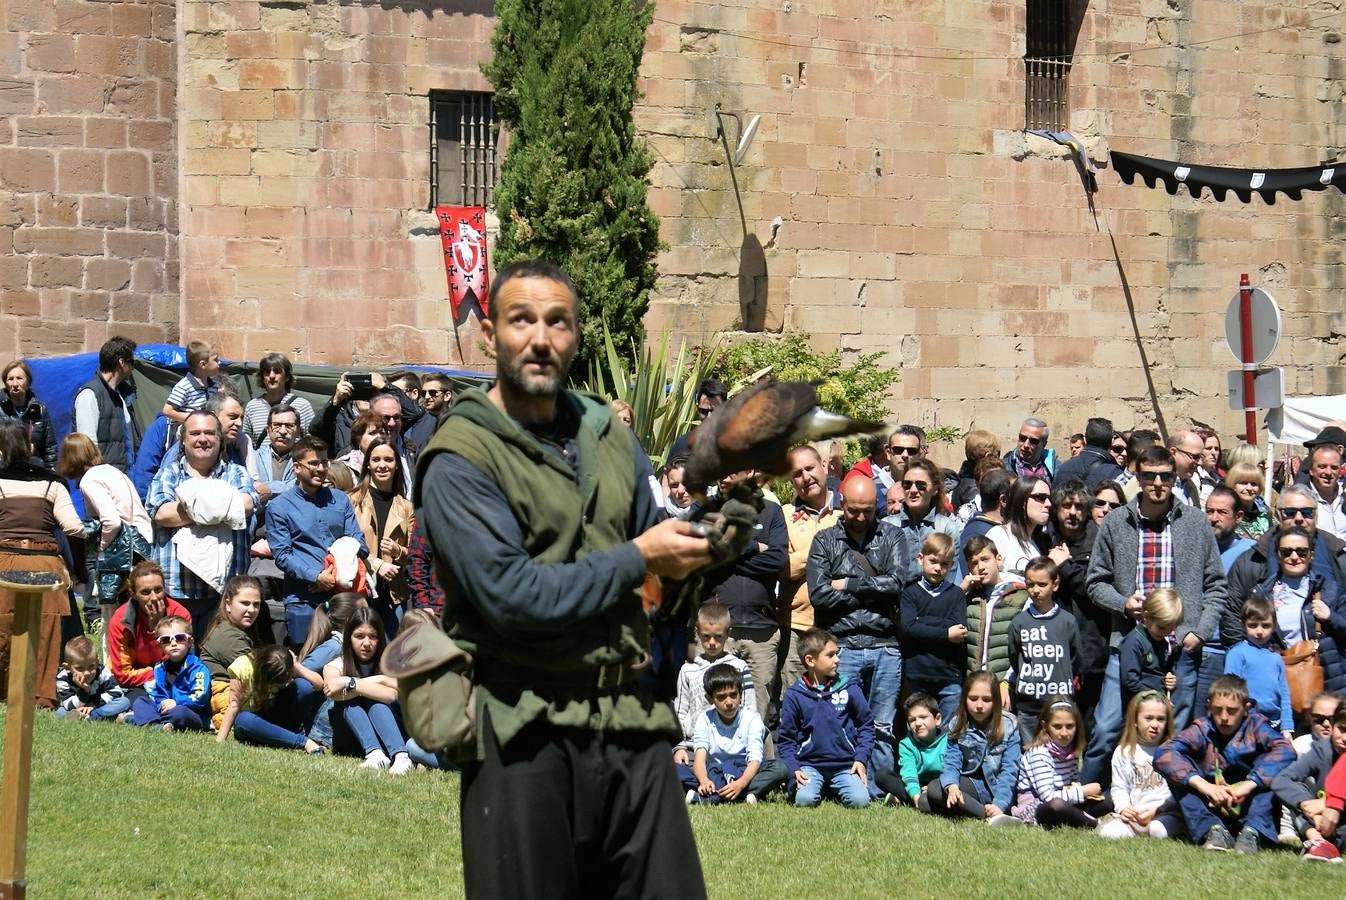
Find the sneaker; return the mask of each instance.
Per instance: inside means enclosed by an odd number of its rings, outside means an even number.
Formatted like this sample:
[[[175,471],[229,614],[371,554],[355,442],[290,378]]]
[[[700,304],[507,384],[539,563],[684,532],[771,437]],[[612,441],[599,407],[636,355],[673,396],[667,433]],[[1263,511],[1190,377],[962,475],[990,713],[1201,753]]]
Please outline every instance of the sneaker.
[[[900,805],[899,799],[891,793],[885,793],[883,796],[882,801],[885,806],[895,807]]]
[[[389,770],[390,775],[402,775],[411,771],[415,765],[407,753],[398,753],[395,757]]]
[[[1025,824],[1023,820],[1015,816],[1001,813],[991,817],[985,821],[989,827],[1012,827],[1021,826]]]
[[[695,803],[698,795],[696,790],[688,790],[685,796],[685,802],[687,805],[691,805]]]
[[[170,723],[164,723],[161,727],[161,731],[164,733],[172,733],[175,731],[175,727]]]
[[[744,799],[745,804],[750,805],[755,805],[758,803],[758,799],[756,795],[751,793],[747,793]]]
[[[388,769],[391,762],[382,750],[376,750],[369,753],[359,767],[364,768],[380,770]]]
[[[1234,847],[1234,852],[1238,854],[1245,855],[1254,854],[1260,852],[1261,848],[1261,842],[1260,837],[1257,832],[1250,828],[1245,827],[1241,830]]]
[[[1300,857],[1307,861],[1316,861],[1340,864],[1342,860],[1341,854],[1331,842],[1323,839],[1307,841]]]
[[[1201,849],[1226,852],[1230,851],[1235,847],[1233,839],[1227,830],[1221,825],[1213,825],[1202,845]]]

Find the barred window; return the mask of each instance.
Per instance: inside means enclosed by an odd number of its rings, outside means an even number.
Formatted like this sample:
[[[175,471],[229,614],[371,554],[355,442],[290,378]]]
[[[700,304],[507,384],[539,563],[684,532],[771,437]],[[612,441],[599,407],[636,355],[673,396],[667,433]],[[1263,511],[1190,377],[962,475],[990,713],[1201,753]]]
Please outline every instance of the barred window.
[[[431,206],[493,206],[493,190],[498,176],[497,137],[492,94],[483,92],[431,91],[430,99]]]
[[[1027,0],[1027,21],[1025,63],[1025,93],[1026,129],[1060,131],[1067,129],[1069,120],[1068,85],[1076,34],[1080,23],[1072,17],[1072,0]]]

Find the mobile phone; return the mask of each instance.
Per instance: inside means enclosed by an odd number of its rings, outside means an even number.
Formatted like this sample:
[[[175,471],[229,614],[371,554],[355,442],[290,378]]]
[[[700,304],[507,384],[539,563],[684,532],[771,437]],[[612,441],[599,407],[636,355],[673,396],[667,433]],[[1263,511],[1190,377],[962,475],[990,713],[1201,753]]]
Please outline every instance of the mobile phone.
[[[374,391],[372,381],[372,376],[368,373],[353,373],[348,376],[348,381],[352,386],[353,390],[352,395],[352,399],[359,400],[369,400],[373,395]]]

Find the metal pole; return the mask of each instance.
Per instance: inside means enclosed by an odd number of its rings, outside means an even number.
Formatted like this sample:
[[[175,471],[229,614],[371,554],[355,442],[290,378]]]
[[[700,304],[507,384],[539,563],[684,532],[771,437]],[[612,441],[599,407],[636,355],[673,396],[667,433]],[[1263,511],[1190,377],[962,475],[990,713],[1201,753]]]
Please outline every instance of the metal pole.
[[[1257,438],[1255,383],[1256,364],[1253,359],[1253,347],[1251,302],[1252,290],[1248,276],[1245,272],[1240,279],[1240,309],[1241,353],[1246,436],[1247,443],[1257,445]]]
[[[8,712],[5,733],[3,782],[0,786],[0,900],[24,898],[26,891],[26,856],[28,813],[31,776],[32,742],[38,650],[40,631],[43,590],[14,590],[14,613],[7,698]],[[12,590],[15,585],[4,585]]]

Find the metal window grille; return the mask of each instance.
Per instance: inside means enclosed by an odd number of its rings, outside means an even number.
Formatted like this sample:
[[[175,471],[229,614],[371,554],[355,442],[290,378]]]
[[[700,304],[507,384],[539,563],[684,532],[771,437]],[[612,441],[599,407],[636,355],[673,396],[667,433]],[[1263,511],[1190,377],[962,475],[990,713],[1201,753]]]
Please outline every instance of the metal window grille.
[[[493,206],[493,193],[498,174],[497,159],[497,136],[492,94],[479,92],[433,91],[430,96],[431,207],[443,205],[478,206]]]
[[[1031,130],[1066,130],[1068,122],[1068,82],[1073,51],[1070,0],[1027,0],[1027,23],[1025,65],[1025,95],[1026,129]]]

